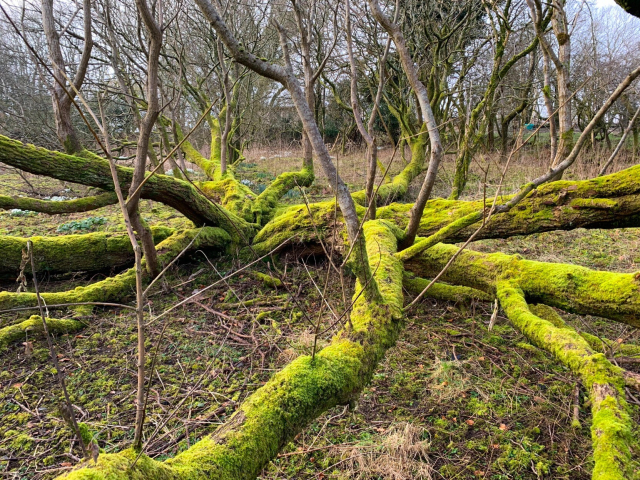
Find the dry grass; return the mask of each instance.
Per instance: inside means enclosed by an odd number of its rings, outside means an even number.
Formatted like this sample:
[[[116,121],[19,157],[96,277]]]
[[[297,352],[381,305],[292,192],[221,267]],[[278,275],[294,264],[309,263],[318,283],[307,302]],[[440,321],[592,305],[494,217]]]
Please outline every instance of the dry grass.
[[[392,480],[429,480],[433,478],[433,469],[430,464],[428,454],[429,442],[423,438],[428,434],[425,429],[409,423],[401,423],[389,428],[388,432],[381,438],[381,443],[367,446],[356,446],[342,451],[342,458],[346,465],[345,473],[351,478],[356,480],[363,479],[382,478]]]
[[[522,184],[541,175],[548,169],[550,159],[549,148],[545,145],[529,144],[515,155],[508,170],[502,192],[506,194],[515,192]],[[489,195],[495,192],[506,161],[498,150],[476,153],[472,162],[464,198],[482,198],[485,193]],[[275,175],[300,168],[302,151],[298,145],[284,145],[268,148],[253,148],[246,152],[247,162],[258,164],[259,168]],[[355,146],[342,153],[339,148],[332,149],[332,155],[345,182],[354,190],[364,189],[365,177],[364,152],[361,148]],[[599,147],[594,150],[585,147],[575,165],[566,173],[564,178],[570,180],[586,179],[595,177],[611,152]],[[455,169],[455,153],[445,155],[434,191],[434,197],[447,197],[451,190]],[[403,156],[399,150],[395,154],[392,147],[386,146],[379,150],[379,160],[384,166],[389,165],[389,175],[393,176],[403,169],[410,158],[410,150],[406,148]],[[609,173],[629,167],[637,163],[629,150],[622,150],[610,168]],[[326,195],[330,195],[329,183],[319,165],[316,169],[316,184],[322,186]],[[422,181],[422,176],[413,182],[408,193],[407,200],[415,197]],[[382,177],[381,172],[378,172],[378,182]]]

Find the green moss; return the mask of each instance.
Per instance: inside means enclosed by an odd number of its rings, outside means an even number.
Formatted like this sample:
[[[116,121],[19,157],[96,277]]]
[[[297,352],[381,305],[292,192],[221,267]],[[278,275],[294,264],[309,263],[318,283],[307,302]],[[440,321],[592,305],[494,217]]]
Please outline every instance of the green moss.
[[[25,337],[43,333],[43,326],[41,316],[35,315],[24,321],[0,329],[0,353],[10,344],[24,339]],[[46,321],[49,332],[53,334],[62,334],[75,332],[85,327],[81,322],[71,319],[55,319],[47,318]]]
[[[253,277],[260,281],[266,286],[272,288],[282,287],[282,282],[278,278],[259,272],[255,271],[251,273]]]
[[[271,458],[305,426],[321,413],[338,404],[346,404],[355,398],[370,379],[385,351],[394,344],[401,326],[402,290],[402,264],[392,256],[397,247],[398,229],[384,222],[365,223],[366,245],[376,280],[385,300],[378,303],[369,303],[363,295],[357,295],[351,315],[351,324],[333,338],[330,344],[313,357],[303,356],[297,358],[244,401],[228,422],[212,435],[203,439],[184,452],[165,462],[157,462],[143,456],[135,469],[126,470],[132,454],[128,451],[112,455],[101,455],[96,466],[91,465],[71,473],[68,479],[155,478],[176,478],[187,479],[214,478],[223,480],[254,479]]]
[[[206,196],[221,204],[234,213],[238,215],[248,222],[254,222],[253,216],[246,212],[247,208],[256,201],[256,196],[249,188],[236,180],[235,178],[228,176],[226,178],[214,181],[202,182],[198,185]]]
[[[633,427],[629,412],[629,407],[625,400],[623,371],[609,362],[603,354],[594,352],[583,337],[556,317],[553,322],[539,317],[532,312],[526,302],[522,290],[513,284],[513,280],[499,280],[498,285],[498,297],[505,312],[514,325],[536,345],[548,351],[580,377],[590,396],[593,420],[591,429],[594,453],[594,465],[593,478],[614,479],[628,479],[628,474],[638,468],[638,464],[632,461],[632,453],[636,440],[633,435]],[[550,310],[541,309],[550,317]]]
[[[46,272],[53,273],[62,273],[82,271],[96,271],[120,267],[133,262],[133,252],[129,238],[125,235],[97,232],[81,235],[64,235],[53,237],[42,237],[38,236],[27,238],[4,236],[0,237],[0,274],[18,275],[22,259],[22,250],[26,251],[28,240],[32,241],[36,270],[40,273]],[[173,233],[172,229],[164,227],[153,227],[152,231],[155,242],[161,242],[167,238]],[[31,272],[30,265],[26,265],[26,271]]]
[[[117,198],[116,194],[112,192],[70,200],[56,201],[35,199],[24,197],[12,197],[0,195],[0,209],[17,209],[45,213],[53,215],[58,214],[73,213],[91,211],[109,205],[117,204]]]
[[[48,305],[89,302],[117,302],[130,297],[135,290],[135,269],[131,268],[120,274],[92,284],[85,287],[78,287],[74,290],[63,292],[45,292],[40,295]],[[212,227],[205,227],[201,229],[189,230],[177,232],[157,245],[158,259],[161,264],[170,262],[194,240],[191,249],[206,248],[213,248],[223,251],[230,249],[233,243],[229,234],[220,228]],[[11,308],[37,305],[37,299],[35,293],[24,293],[0,292],[0,309],[7,309]]]
[[[476,289],[468,287],[449,285],[442,283],[434,283],[426,293],[425,296],[439,300],[465,304],[470,304],[474,301],[478,301],[491,302],[493,299],[491,295]],[[405,272],[403,279],[403,284],[411,293],[420,294],[430,283],[430,281],[410,274]]]
[[[532,303],[542,303],[575,313],[595,315],[620,321],[639,327],[640,295],[639,283],[635,274],[616,273],[597,271],[575,265],[547,263],[525,260],[516,256],[499,253],[485,254],[466,249],[457,258],[441,279],[449,283],[468,286],[491,294],[495,292],[496,279],[508,274],[514,280]],[[436,276],[458,250],[457,246],[437,244],[406,263],[406,267],[415,274],[424,277]]]
[[[576,198],[571,201],[569,205],[573,208],[586,208],[591,209],[604,210],[617,209],[620,205],[618,201],[613,199],[603,198]]]
[[[544,453],[544,446],[537,443],[526,437],[520,441],[520,445],[505,444],[505,448],[502,449],[500,455],[496,461],[497,466],[510,474],[520,474],[530,471],[533,465],[535,470],[539,478],[550,473],[551,463],[543,457]]]

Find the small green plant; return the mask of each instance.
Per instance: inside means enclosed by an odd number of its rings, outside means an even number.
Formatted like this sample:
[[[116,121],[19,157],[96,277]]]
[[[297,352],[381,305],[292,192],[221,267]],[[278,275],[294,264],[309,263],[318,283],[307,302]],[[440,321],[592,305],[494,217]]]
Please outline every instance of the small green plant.
[[[102,225],[106,223],[106,219],[103,217],[88,217],[88,218],[81,220],[72,221],[61,225],[57,228],[57,232],[87,231],[98,225]]]
[[[10,212],[10,216],[15,217],[24,217],[28,216],[37,215],[37,213],[32,211],[27,210],[15,209],[11,209]]]

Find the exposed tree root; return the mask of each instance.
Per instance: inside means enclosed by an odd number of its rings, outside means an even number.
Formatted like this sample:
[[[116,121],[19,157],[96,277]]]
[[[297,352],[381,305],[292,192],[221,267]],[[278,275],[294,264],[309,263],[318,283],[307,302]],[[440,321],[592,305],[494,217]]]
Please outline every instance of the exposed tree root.
[[[402,265],[394,257],[399,231],[381,222],[370,222],[365,225],[369,258],[384,300],[379,303],[368,303],[362,295],[356,294],[356,300],[351,316],[351,324],[334,337],[331,343],[312,358],[306,355],[297,358],[245,401],[227,423],[210,436],[205,438],[174,458],[163,462],[157,462],[143,455],[133,468],[129,468],[136,456],[132,451],[100,455],[97,464],[90,464],[63,477],[69,479],[146,478],[187,479],[209,478],[235,480],[255,478],[271,458],[306,425],[323,412],[338,404],[344,404],[356,397],[367,383],[386,350],[394,344],[401,327],[402,289]]]
[[[135,269],[131,268],[120,274],[92,284],[85,287],[78,287],[74,290],[62,292],[46,292],[40,294],[42,298],[48,306],[69,303],[120,301],[135,295]],[[167,264],[189,245],[195,237],[195,240],[191,246],[191,250],[202,248],[215,248],[226,252],[233,243],[230,235],[220,228],[210,227],[200,229],[177,232],[157,245],[158,259],[161,264]],[[0,292],[0,309],[7,309],[37,305],[37,298],[35,293],[26,292],[22,293]]]
[[[593,479],[621,480],[633,478],[637,478],[637,440],[634,436],[634,427],[624,393],[625,380],[623,374],[623,370],[611,364],[602,353],[595,353],[586,341],[574,330],[564,323],[557,325],[534,314],[526,302],[524,293],[518,286],[518,280],[509,278],[497,281],[497,294],[503,309],[515,326],[537,346],[548,351],[579,376],[590,397],[593,420],[591,429],[593,445],[594,468],[592,475]]]
[[[22,253],[27,247],[27,241],[31,240],[33,244],[34,260],[36,264],[36,269],[38,273],[48,272],[53,274],[86,271],[97,271],[121,267],[131,264],[134,256],[130,241],[126,235],[97,232],[88,234],[47,237],[37,237],[27,238],[6,236],[0,237],[0,275],[10,275],[15,277],[19,273],[22,257]],[[158,243],[169,237],[174,233],[173,229],[165,227],[152,227],[153,240]],[[25,271],[30,272],[31,268],[30,264],[25,267]]]
[[[20,322],[0,329],[0,355],[6,347],[12,343],[25,339],[28,335],[39,334],[43,333],[43,329],[42,318],[38,315],[34,315],[28,319]],[[84,324],[77,320],[71,319],[56,319],[46,318],[47,327],[50,333],[59,334],[73,333],[83,328]]]
[[[118,200],[116,194],[112,192],[107,192],[99,195],[86,197],[70,200],[56,201],[35,199],[24,197],[13,197],[0,195],[0,209],[17,209],[44,213],[53,215],[58,214],[65,214],[91,211],[106,206],[116,204]]]

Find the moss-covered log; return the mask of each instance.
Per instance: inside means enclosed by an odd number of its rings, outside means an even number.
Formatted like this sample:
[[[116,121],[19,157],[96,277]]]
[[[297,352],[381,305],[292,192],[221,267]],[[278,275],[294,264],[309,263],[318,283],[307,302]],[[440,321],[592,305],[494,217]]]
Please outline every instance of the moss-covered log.
[[[569,230],[577,228],[620,228],[640,226],[640,166],[636,166],[610,175],[582,181],[558,181],[541,186],[508,212],[493,216],[476,238],[480,239],[493,238],[505,238],[516,235],[523,235],[556,230]],[[454,221],[476,212],[481,212],[485,206],[482,201],[464,201],[435,199],[428,202],[423,215],[419,231],[420,236],[431,235]],[[409,218],[410,204],[393,204],[379,209],[377,217],[391,220],[401,228],[405,228]],[[464,241],[474,232],[478,224],[460,230],[448,238],[447,242]],[[503,196],[500,201],[507,201],[511,196]]]
[[[497,282],[507,274],[522,290],[528,302],[546,304],[572,313],[593,315],[612,319],[640,327],[640,278],[639,274],[598,271],[575,265],[549,263],[526,260],[517,255],[508,255],[501,253],[487,254],[465,249],[457,258],[440,279],[451,284],[468,286],[495,295]],[[405,262],[405,268],[417,275],[428,278],[437,275],[459,248],[452,245],[439,244]]]
[[[85,212],[111,205],[116,204],[118,200],[116,194],[112,192],[107,192],[102,194],[69,200],[56,201],[48,200],[43,200],[25,197],[15,197],[0,195],[0,209],[10,210],[11,209],[17,209],[44,213],[52,215]]]
[[[27,319],[6,327],[0,328],[0,354],[12,343],[22,340],[29,336],[43,334],[43,329],[42,319],[39,315],[35,315]],[[58,319],[46,318],[47,326],[50,334],[62,334],[73,333],[85,327],[80,321],[73,319]]]
[[[69,303],[96,302],[117,302],[135,296],[135,268],[131,268],[120,274],[92,284],[85,287],[78,287],[74,290],[61,292],[45,292],[40,295],[48,306]],[[167,264],[188,246],[191,241],[195,239],[189,249],[213,248],[226,252],[234,244],[229,234],[220,228],[212,227],[206,227],[201,229],[187,230],[175,233],[157,245],[158,259],[161,264]],[[37,298],[35,293],[25,292],[21,293],[7,292],[0,292],[0,309],[8,309],[20,307],[29,307],[37,305]]]
[[[142,478],[234,480],[253,479],[284,445],[321,413],[338,404],[345,404],[356,397],[368,382],[386,350],[394,344],[401,327],[402,289],[402,266],[393,255],[400,230],[382,222],[370,222],[365,225],[368,255],[384,300],[377,304],[368,303],[363,296],[357,294],[349,325],[333,338],[329,346],[317,353],[314,358],[302,356],[292,362],[246,400],[225,425],[184,452],[164,462],[155,461],[143,455],[131,469],[135,455],[132,451],[100,455],[96,464],[91,463],[62,477],[69,480],[84,479],[138,479]]]
[[[108,161],[87,153],[86,157],[69,155],[21,143],[0,135],[0,162],[34,174],[95,187],[112,192],[114,188]],[[199,226],[208,226],[221,227],[236,239],[252,237],[255,231],[253,226],[240,217],[218,205],[214,204],[189,183],[169,176],[156,174],[145,183],[141,193],[142,197],[163,203],[175,209]],[[126,167],[117,167],[119,180],[123,190],[128,189],[134,170]]]
[[[524,292],[518,286],[519,279],[512,279],[508,276],[497,283],[497,294],[501,305],[508,317],[517,328],[537,346],[547,351],[578,375],[589,395],[593,420],[591,428],[594,464],[592,475],[593,480],[625,480],[636,478],[640,466],[637,462],[637,440],[634,433],[635,427],[630,414],[630,408],[625,399],[623,370],[615,366],[601,353],[594,352],[585,339],[573,329],[562,322],[555,322],[542,318],[545,310],[530,308],[525,299]]]
[[[611,175],[591,180],[554,182],[540,187],[509,212],[494,215],[475,239],[500,238],[558,230],[571,230],[577,228],[619,228],[640,226],[640,165]],[[329,241],[333,235],[335,203],[323,202],[309,205],[313,218],[309,217],[306,206],[297,205],[284,209],[259,232],[254,240],[256,249],[267,252],[289,238],[296,238],[295,244],[305,243],[312,248],[320,241]],[[427,202],[420,225],[419,234],[423,236],[433,235],[457,221],[482,211],[485,206],[482,201],[464,201],[436,199]],[[394,204],[377,208],[377,218],[391,221],[401,229],[405,229],[409,219],[412,204]],[[444,241],[453,243],[466,240],[477,229],[479,222],[458,230],[451,227]],[[366,209],[358,207],[358,215],[363,216]],[[341,215],[338,210],[338,224],[341,225]],[[505,196],[500,199],[506,201],[511,197]]]
[[[86,271],[97,271],[111,269],[117,269],[132,263],[134,258],[133,251],[129,238],[126,234],[95,232],[95,233],[49,237],[35,237],[27,238],[7,236],[0,237],[0,276],[17,276],[19,272],[22,258],[22,252],[26,250],[28,241],[32,240],[36,271],[40,273],[47,272],[53,274]],[[152,232],[155,243],[161,242],[173,234],[175,230],[165,227],[153,227]],[[25,268],[26,273],[31,271],[31,267],[28,263]]]

